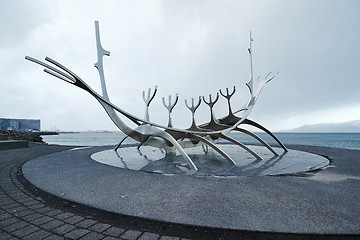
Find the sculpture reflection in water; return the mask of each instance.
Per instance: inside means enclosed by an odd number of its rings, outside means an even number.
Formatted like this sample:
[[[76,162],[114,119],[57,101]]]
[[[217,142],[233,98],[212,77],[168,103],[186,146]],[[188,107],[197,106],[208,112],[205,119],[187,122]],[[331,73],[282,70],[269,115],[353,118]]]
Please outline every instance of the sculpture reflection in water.
[[[177,94],[173,102],[171,96],[168,96],[168,104],[163,96],[162,101],[168,112],[168,124],[167,126],[152,122],[149,117],[149,107],[157,92],[157,86],[152,92],[150,88],[147,93],[143,92],[143,97],[146,107],[144,120],[124,110],[113,104],[110,100],[107,92],[103,67],[103,55],[109,56],[110,52],[103,49],[100,40],[99,24],[96,20],[95,24],[96,34],[97,54],[98,60],[94,65],[98,69],[102,90],[102,96],[96,92],[74,73],[64,66],[51,58],[47,57],[45,59],[48,63],[43,62],[28,56],[24,58],[45,67],[44,71],[64,81],[82,89],[88,92],[100,103],[116,126],[126,135],[115,148],[115,152],[119,148],[126,138],[130,137],[139,143],[138,148],[145,145],[163,149],[168,153],[179,152],[187,163],[189,168],[193,170],[199,170],[184,149],[191,147],[203,146],[206,151],[209,147],[217,152],[232,164],[236,164],[232,158],[218,146],[217,142],[221,139],[225,139],[233,144],[246,150],[257,159],[262,160],[261,156],[244,144],[229,136],[229,132],[236,131],[244,133],[252,137],[268,149],[275,157],[279,154],[268,144],[255,133],[240,127],[243,125],[249,125],[262,130],[276,140],[285,153],[287,149],[281,141],[276,136],[263,126],[249,119],[248,116],[252,110],[264,85],[275,77],[269,73],[264,79],[255,81],[254,80],[252,61],[252,40],[250,32],[250,45],[248,50],[250,58],[250,79],[247,85],[250,94],[250,98],[247,104],[235,111],[232,110],[231,99],[237,90],[234,86],[230,92],[227,87],[224,91],[220,90],[214,97],[210,94],[208,98],[203,96],[196,99],[192,98],[190,103],[185,99],[186,107],[190,110],[192,118],[192,123],[190,127],[186,129],[182,129],[174,127],[172,121],[172,111],[177,104],[179,98]],[[210,110],[211,117],[209,122],[198,125],[195,120],[195,113],[203,101]],[[226,99],[228,107],[228,115],[221,118],[217,118],[214,113],[213,108],[218,101],[220,95]],[[123,121],[125,117],[135,124],[132,128]]]

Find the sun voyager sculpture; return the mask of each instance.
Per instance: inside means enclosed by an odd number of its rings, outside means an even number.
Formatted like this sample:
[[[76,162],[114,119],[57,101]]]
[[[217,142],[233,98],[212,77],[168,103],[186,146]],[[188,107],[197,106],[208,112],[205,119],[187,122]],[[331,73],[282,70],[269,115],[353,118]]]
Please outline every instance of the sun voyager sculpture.
[[[186,107],[190,110],[192,118],[192,123],[190,127],[186,129],[175,128],[172,123],[172,111],[177,104],[179,98],[177,94],[173,102],[170,95],[167,102],[163,96],[162,101],[168,112],[168,124],[167,126],[150,121],[149,114],[149,107],[157,92],[157,86],[154,91],[148,90],[147,95],[144,90],[142,96],[146,106],[145,117],[141,118],[126,111],[112,103],[109,98],[106,87],[103,65],[103,59],[104,55],[109,56],[110,52],[103,49],[100,40],[99,22],[95,21],[97,52],[98,61],[94,64],[98,71],[102,89],[102,95],[99,94],[86,84],[87,83],[70,70],[58,62],[48,57],[44,58],[48,63],[43,62],[28,56],[24,58],[45,67],[45,72],[86,91],[92,95],[102,106],[115,125],[126,135],[113,150],[117,151],[126,138],[130,137],[139,143],[138,148],[145,145],[163,149],[168,153],[174,153],[178,151],[191,170],[198,170],[198,168],[189,156],[184,149],[203,146],[205,153],[209,147],[215,151],[232,164],[236,165],[236,162],[224,151],[218,146],[217,142],[221,139],[231,142],[235,146],[245,149],[249,153],[258,160],[262,160],[262,157],[248,146],[241,142],[229,136],[230,132],[237,131],[248,135],[255,139],[275,156],[280,156],[272,147],[255,133],[245,129],[241,125],[250,125],[265,132],[270,136],[278,143],[285,153],[288,151],[284,145],[273,133],[263,126],[256,122],[248,118],[264,86],[276,76],[270,73],[263,79],[254,81],[253,67],[252,62],[252,39],[250,34],[248,53],[250,57],[250,78],[247,85],[250,95],[248,103],[234,111],[231,103],[231,99],[236,92],[236,88],[231,89],[225,88],[225,91],[220,90],[214,97],[210,94],[208,99],[205,97],[192,98],[190,102],[185,100]],[[202,102],[208,106],[211,116],[209,122],[197,125],[195,119],[195,113]],[[220,95],[227,100],[228,115],[217,119],[213,111],[214,105],[218,102]],[[130,126],[123,121],[127,119],[134,123],[134,127]]]

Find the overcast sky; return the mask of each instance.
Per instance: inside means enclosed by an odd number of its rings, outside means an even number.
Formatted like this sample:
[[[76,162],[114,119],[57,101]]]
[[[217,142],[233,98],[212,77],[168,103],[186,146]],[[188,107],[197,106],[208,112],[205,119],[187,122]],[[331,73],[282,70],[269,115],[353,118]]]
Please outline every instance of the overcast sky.
[[[249,57],[247,52],[250,29],[252,32],[255,76],[265,76],[269,71],[280,72],[264,89],[249,118],[258,122],[274,131],[323,122],[341,122],[360,119],[360,0],[263,0],[241,1],[237,0],[207,1],[154,0],[134,1],[98,1],[2,0],[0,11],[0,118],[28,118],[41,119],[42,130],[112,130],[116,129],[99,104],[87,93],[43,72],[43,68],[24,59],[27,55],[43,60],[47,55],[68,67],[101,94],[100,82],[94,64],[97,60],[94,21],[99,20],[103,48],[111,52],[111,56],[104,59],[105,74],[110,99],[114,104],[143,118],[145,109],[141,92],[158,85],[158,93],[150,108],[150,118],[155,122],[167,124],[167,113],[161,102],[162,97],[179,93],[180,99],[174,110],[174,126],[179,127],[189,127],[191,118],[190,111],[184,106],[184,100],[203,95],[214,94],[221,88],[237,86],[237,93],[232,102],[233,108],[237,109],[247,102],[249,95],[245,84],[249,78]],[[209,120],[209,111],[203,103],[197,114],[198,123]],[[226,114],[226,105],[223,98],[215,105],[215,115],[220,117]]]

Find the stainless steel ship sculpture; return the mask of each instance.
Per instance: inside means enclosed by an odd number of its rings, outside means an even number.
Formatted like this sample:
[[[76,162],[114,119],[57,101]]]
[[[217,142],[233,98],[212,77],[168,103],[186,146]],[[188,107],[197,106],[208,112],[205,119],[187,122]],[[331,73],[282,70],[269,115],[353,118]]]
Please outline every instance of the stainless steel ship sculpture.
[[[51,58],[47,57],[45,59],[48,63],[43,62],[28,56],[24,58],[45,67],[45,72],[86,91],[92,95],[103,107],[108,115],[116,126],[126,135],[115,148],[116,152],[126,138],[130,137],[139,143],[138,148],[145,145],[163,149],[168,153],[179,152],[187,163],[189,168],[193,170],[199,170],[184,149],[190,147],[205,146],[204,149],[212,148],[232,164],[236,165],[235,161],[217,145],[217,140],[224,139],[245,150],[259,160],[263,158],[244,144],[229,136],[229,132],[236,131],[244,133],[254,138],[276,156],[279,154],[267,143],[256,134],[241,127],[241,125],[250,125],[263,131],[269,135],[280,145],[284,152],[288,151],[284,145],[276,136],[263,126],[249,119],[248,116],[252,110],[265,84],[272,80],[275,76],[270,73],[263,79],[255,82],[254,78],[252,60],[252,40],[250,32],[250,45],[248,49],[250,60],[250,79],[247,85],[250,94],[250,98],[247,104],[235,111],[232,110],[231,99],[236,90],[235,86],[230,93],[228,87],[225,91],[219,90],[214,99],[210,93],[208,101],[204,96],[197,99],[192,98],[190,104],[185,99],[185,104],[190,111],[192,116],[192,123],[190,127],[186,129],[177,128],[173,126],[171,114],[178,101],[178,95],[175,96],[174,103],[169,95],[168,99],[168,105],[164,97],[161,99],[168,112],[168,125],[166,126],[150,121],[149,114],[149,107],[157,92],[157,86],[152,93],[150,88],[147,93],[147,96],[143,90],[143,97],[146,107],[145,115],[144,119],[134,115],[113,104],[110,100],[107,92],[103,67],[103,55],[109,56],[111,52],[104,50],[101,44],[100,39],[99,23],[95,21],[97,52],[98,60],[94,65],[98,69],[102,90],[102,96],[95,91],[89,86],[80,77],[64,66]],[[202,101],[209,107],[211,116],[210,121],[203,124],[197,125],[195,121],[195,113]],[[217,118],[214,113],[213,108],[219,99],[219,94],[226,99],[228,107],[228,115],[221,118]],[[125,118],[130,120],[135,124],[132,128],[121,119]]]

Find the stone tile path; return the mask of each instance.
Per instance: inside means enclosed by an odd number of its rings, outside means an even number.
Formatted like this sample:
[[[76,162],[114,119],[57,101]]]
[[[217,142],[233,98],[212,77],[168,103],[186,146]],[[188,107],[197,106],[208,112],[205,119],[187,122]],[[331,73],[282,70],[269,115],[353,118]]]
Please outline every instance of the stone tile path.
[[[165,234],[161,231],[161,227],[154,229],[151,225],[137,226],[131,219],[127,221],[120,217],[108,216],[97,213],[85,208],[83,209],[75,205],[71,206],[67,203],[63,203],[64,207],[58,202],[54,203],[51,199],[36,193],[36,189],[31,190],[23,181],[21,171],[21,167],[23,163],[32,158],[52,152],[65,150],[65,147],[55,146],[43,146],[31,145],[29,149],[6,150],[0,151],[0,239],[45,239],[49,240],[66,239],[109,239],[170,240],[185,239],[178,237],[176,231]]]

